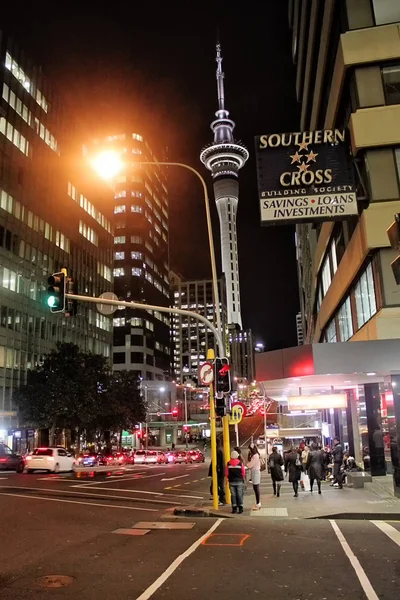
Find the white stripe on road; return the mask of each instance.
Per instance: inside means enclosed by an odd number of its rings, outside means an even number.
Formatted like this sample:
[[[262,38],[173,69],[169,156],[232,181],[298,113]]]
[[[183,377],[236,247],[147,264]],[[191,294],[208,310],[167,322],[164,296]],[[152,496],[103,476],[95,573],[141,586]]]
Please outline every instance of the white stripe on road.
[[[150,495],[159,496],[161,496],[166,495],[160,492],[156,492],[140,490],[136,490],[127,488],[108,488],[102,487],[99,481],[98,484],[99,487],[94,487],[91,489],[98,490],[96,489],[104,490],[125,492],[134,493],[140,493]],[[76,485],[74,485],[70,487],[77,488],[84,488],[87,486],[80,484]]]
[[[369,522],[373,523],[376,526],[384,533],[394,542],[399,546],[400,546],[400,531],[399,531],[388,523],[380,521],[373,520]]]
[[[333,529],[342,547],[355,571],[361,585],[366,596],[367,600],[379,600],[379,599],[372,586],[366,574],[357,558],[354,554],[340,529],[334,520],[330,520]]]
[[[111,508],[131,510],[139,511],[152,512],[160,512],[156,509],[152,509],[135,507],[125,506],[120,506],[104,504],[78,501],[72,500],[60,499],[40,497],[40,496],[25,495],[6,493],[1,492],[0,495],[23,498],[26,499],[35,499],[49,501],[64,503],[80,504],[90,506],[95,506]]]
[[[53,492],[57,494],[71,494],[83,496],[94,496],[100,498],[100,496],[107,497],[105,498],[126,499],[131,501],[144,502],[157,503],[173,505],[182,504],[178,502],[170,502],[166,500],[153,499],[143,498],[132,498],[127,496],[123,496],[107,494],[99,494],[88,492],[83,491],[79,492],[64,490],[60,490],[48,489],[40,487],[39,488],[29,487],[21,487],[23,486],[13,487],[7,486],[6,490],[7,489],[20,490],[35,491],[39,491],[47,493]],[[111,488],[103,488],[108,491]],[[95,490],[98,488],[93,488],[91,489]]]
[[[119,482],[120,481],[132,481],[136,480],[141,481],[144,479],[165,475],[165,473],[159,473],[152,475],[145,475],[142,477],[135,476],[141,473],[136,473],[138,474],[127,476],[122,476],[118,477]],[[97,485],[101,482],[97,481],[93,481],[95,482],[89,482],[80,484],[78,485],[84,487],[89,486]],[[115,483],[115,479],[111,479],[107,481],[102,481],[101,484],[102,485],[110,483]]]
[[[172,575],[185,559],[189,557],[201,544],[204,540],[212,534],[223,521],[225,519],[219,518],[208,531],[191,545],[186,551],[176,558],[166,570],[140,595],[135,600],[148,600],[165,582]]]

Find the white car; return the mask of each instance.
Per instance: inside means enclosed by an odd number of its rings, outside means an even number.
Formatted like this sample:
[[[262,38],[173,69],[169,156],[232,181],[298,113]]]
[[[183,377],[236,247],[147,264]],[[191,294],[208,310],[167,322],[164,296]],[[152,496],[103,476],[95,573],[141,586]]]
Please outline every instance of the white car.
[[[36,470],[44,470],[56,473],[63,471],[72,471],[75,460],[73,456],[65,449],[61,448],[42,447],[34,450],[31,454],[26,457],[26,464],[27,472],[31,473]]]
[[[146,461],[146,451],[142,450],[136,450],[134,456],[134,463],[135,465],[140,464],[144,464]]]

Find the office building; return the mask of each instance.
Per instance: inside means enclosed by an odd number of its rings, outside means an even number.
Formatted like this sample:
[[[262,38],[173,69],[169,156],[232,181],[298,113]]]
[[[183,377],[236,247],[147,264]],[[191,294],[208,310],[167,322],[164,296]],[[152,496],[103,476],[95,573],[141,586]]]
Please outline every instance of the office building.
[[[268,396],[279,401],[284,412],[279,419],[279,436],[286,441],[305,438],[331,443],[334,436],[339,436],[359,464],[374,477],[392,474],[395,493],[400,496],[400,376],[400,289],[396,284],[391,266],[399,251],[390,247],[387,231],[399,209],[400,193],[400,3],[396,0],[348,0],[341,2],[295,1],[289,2],[289,18],[293,33],[292,56],[296,65],[296,93],[301,106],[300,132],[316,132],[307,139],[317,141],[323,130],[344,132],[353,170],[358,213],[341,221],[328,221],[297,225],[296,235],[302,322],[306,345],[257,355],[257,379],[263,382]]]
[[[95,144],[96,151],[113,151],[121,157],[124,167],[113,180],[114,192],[114,255],[114,291],[119,299],[167,307],[170,305],[169,272],[168,197],[165,169],[159,166],[139,164],[157,160],[150,145],[141,133],[128,132],[110,136]],[[124,309],[116,312],[113,319],[114,331],[113,366],[115,370],[127,369],[135,371],[144,381],[164,380],[169,378],[171,370],[170,314],[156,311],[133,309]]]
[[[301,312],[296,315],[296,323],[297,341],[297,345],[303,345],[304,341],[303,329],[302,324],[302,317]]]
[[[21,428],[13,398],[13,390],[26,381],[27,370],[39,365],[46,354],[55,349],[57,342],[73,342],[83,350],[110,356],[112,340],[112,321],[98,313],[93,305],[79,303],[77,316],[68,318],[63,315],[51,314],[46,302],[48,276],[64,267],[77,284],[80,294],[97,295],[112,289],[112,195],[91,169],[83,157],[80,133],[72,121],[67,121],[60,102],[36,65],[5,35],[0,38],[0,354],[0,440],[23,450],[26,446],[28,432]]]
[[[229,337],[230,359],[232,375],[233,379],[247,380],[250,384],[255,378],[255,368],[254,355],[255,351],[252,330],[238,330],[234,328],[229,328]]]
[[[173,315],[172,322],[174,353],[174,373],[178,383],[184,383],[189,380],[198,384],[198,373],[200,365],[206,360],[208,349],[213,349],[217,357],[218,351],[213,333],[207,329],[205,325],[196,319],[178,315]],[[174,297],[174,307],[193,311],[202,315],[216,326],[217,320],[216,309],[213,299],[213,293],[212,280],[185,281],[180,275],[170,272],[171,290]],[[227,326],[227,316],[226,293],[224,279],[220,278],[218,283],[220,306],[219,306],[223,337],[226,338]]]
[[[204,148],[200,154],[200,158],[204,165],[211,171],[215,198],[220,224],[222,267],[226,283],[227,311],[228,324],[242,329],[239,277],[237,232],[236,221],[239,191],[238,173],[248,159],[249,154],[246,148],[239,142],[234,139],[233,132],[236,124],[229,118],[229,113],[225,106],[224,77],[220,44],[216,46],[217,53],[216,58],[217,66],[216,77],[217,81],[218,107],[216,118],[211,124],[211,128],[214,134],[214,141]]]

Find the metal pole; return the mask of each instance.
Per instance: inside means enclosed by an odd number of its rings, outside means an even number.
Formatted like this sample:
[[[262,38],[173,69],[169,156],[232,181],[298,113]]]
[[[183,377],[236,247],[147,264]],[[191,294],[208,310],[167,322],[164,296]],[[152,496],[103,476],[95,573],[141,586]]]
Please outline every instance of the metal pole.
[[[229,424],[229,415],[227,415],[222,418],[223,428],[223,439],[224,451],[225,465],[230,459],[230,447]],[[226,479],[226,500],[229,505],[231,502],[231,497],[229,483],[228,479]]]
[[[210,420],[211,440],[211,463],[212,485],[213,508],[218,511],[219,501],[218,487],[217,466],[217,452],[216,429],[216,419],[215,412],[214,393],[213,384],[211,383],[209,387]],[[207,360],[214,360],[215,354],[213,349],[209,349],[207,353]]]
[[[144,386],[145,394],[146,414],[146,420],[145,439],[145,444],[146,452],[148,449],[148,390],[147,386]]]
[[[107,299],[98,297],[83,296],[74,294],[70,294],[66,293],[64,297],[78,301],[83,301],[91,303],[116,306],[122,306],[130,308],[135,308],[143,310],[155,310],[160,312],[164,312],[178,314],[193,318],[198,320],[205,324],[215,336],[217,342],[218,350],[221,356],[224,356],[224,347],[221,334],[211,322],[202,315],[192,311],[170,307],[146,304],[137,302],[128,302],[120,300]]]
[[[222,335],[222,329],[220,309],[219,295],[214,246],[211,218],[207,185],[201,174],[194,168],[184,163],[176,162],[140,161],[135,162],[134,164],[141,165],[152,165],[175,166],[184,168],[195,174],[201,182],[203,187],[205,205],[209,245],[212,275],[214,302],[216,309],[216,321],[218,330]],[[225,356],[223,349],[219,349],[220,356]]]
[[[237,447],[239,447],[239,432],[238,425],[236,422],[235,427],[236,444]]]
[[[187,407],[187,389],[185,385],[184,390],[184,394],[185,412],[185,424],[187,425],[188,418]],[[185,443],[187,449],[188,447],[188,434],[186,430],[185,432]]]
[[[263,384],[262,383],[263,395],[264,417],[264,430],[265,450],[265,454],[267,457],[267,426],[266,407],[266,399],[265,388]]]

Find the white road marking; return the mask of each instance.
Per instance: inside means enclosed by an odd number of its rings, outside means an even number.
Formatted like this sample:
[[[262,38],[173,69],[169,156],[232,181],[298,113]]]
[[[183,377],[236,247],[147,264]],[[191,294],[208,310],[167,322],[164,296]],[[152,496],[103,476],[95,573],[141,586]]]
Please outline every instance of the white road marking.
[[[359,561],[351,549],[343,534],[334,520],[330,520],[333,529],[343,549],[355,571],[361,585],[366,596],[367,600],[379,600],[379,599],[372,586],[368,578]]]
[[[99,482],[99,487],[94,487],[91,489],[98,490],[103,490],[116,491],[132,493],[140,493],[149,495],[162,496],[165,494],[158,492],[157,492],[138,490],[131,489],[127,488],[108,488],[100,487],[100,483]],[[87,486],[81,485],[74,485],[70,487],[79,488],[84,488]]]
[[[59,490],[40,488],[18,486],[13,488],[7,487],[6,489],[20,490],[33,491],[41,491],[47,493],[53,492],[57,494],[63,494],[86,495],[97,497],[104,496],[108,498],[123,499],[132,500],[140,502],[146,502],[166,504],[172,505],[181,504],[176,502],[170,502],[166,500],[153,499],[141,498],[132,498],[127,496],[123,496],[107,494],[99,494],[88,492],[77,492],[65,490]],[[107,490],[113,491],[112,489],[108,488],[103,488]],[[98,489],[96,488],[92,488],[93,490]]]
[[[162,481],[172,481],[181,478],[189,477],[189,474],[184,474],[186,475],[180,475],[175,477],[169,478],[164,478],[160,480]]]
[[[160,512],[156,509],[142,508],[136,507],[124,506],[120,506],[105,504],[87,502],[83,502],[75,500],[71,500],[50,498],[41,497],[39,496],[25,495],[6,493],[1,492],[0,496],[1,495],[21,498],[28,499],[34,499],[64,503],[80,504],[90,506],[95,506],[111,508],[121,509],[150,512]]]
[[[167,474],[165,473],[159,473],[151,475],[145,475],[139,478],[135,476],[141,473],[136,473],[135,475],[123,476],[118,477],[118,480],[123,481],[128,481],[141,480],[149,478],[161,476]],[[82,487],[89,486],[97,485],[101,482],[98,481],[93,481],[91,482],[83,483],[78,485],[84,486]],[[102,481],[101,483],[102,485],[110,483],[115,483],[114,479],[111,479],[107,481]]]
[[[399,546],[400,546],[400,531],[399,531],[395,528],[389,524],[385,522],[373,520],[369,521],[374,524],[376,526],[384,533],[394,542]]]
[[[5,477],[0,477],[0,480],[6,480],[9,478]]]
[[[166,570],[135,600],[148,600],[168,579],[172,575],[185,559],[189,557],[201,544],[204,540],[212,534],[223,521],[225,519],[219,518],[208,531],[191,545],[186,551],[176,558]]]

